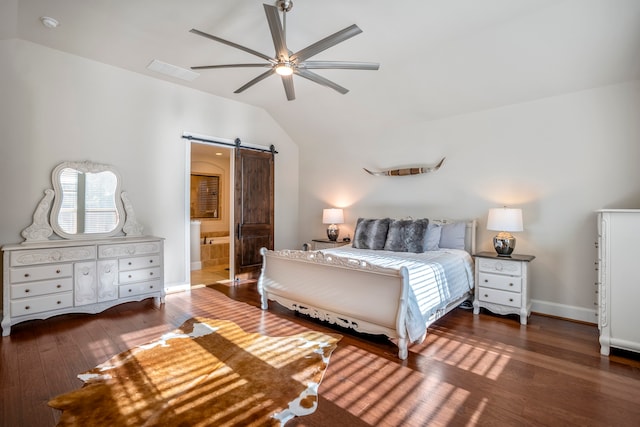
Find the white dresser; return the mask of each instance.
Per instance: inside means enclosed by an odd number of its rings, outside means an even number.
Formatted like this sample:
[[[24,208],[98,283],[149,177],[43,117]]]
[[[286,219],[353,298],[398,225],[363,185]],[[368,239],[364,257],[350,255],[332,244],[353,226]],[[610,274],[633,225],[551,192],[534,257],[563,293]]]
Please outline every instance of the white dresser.
[[[164,301],[163,268],[163,239],[150,236],[118,237],[95,240],[53,240],[35,243],[6,245],[2,247],[3,255],[3,301],[2,336],[10,335],[12,325],[31,319],[43,319],[64,313],[96,313],[118,304],[153,297],[157,306]]]
[[[29,320],[44,319],[57,315],[71,313],[97,313],[121,303],[151,298],[159,305],[164,302],[163,257],[163,238],[145,236],[126,192],[121,191],[122,182],[119,174],[112,166],[86,161],[62,162],[53,169],[51,178],[53,189],[46,189],[34,212],[32,224],[22,231],[23,243],[3,245],[3,275],[2,336],[10,335],[12,325]]]
[[[598,233],[597,254],[598,277],[597,286],[598,324],[600,335],[601,354],[609,355],[611,347],[640,352],[640,310],[638,306],[640,299],[640,270],[637,265],[638,243],[640,236],[640,210],[599,210],[597,214]]]

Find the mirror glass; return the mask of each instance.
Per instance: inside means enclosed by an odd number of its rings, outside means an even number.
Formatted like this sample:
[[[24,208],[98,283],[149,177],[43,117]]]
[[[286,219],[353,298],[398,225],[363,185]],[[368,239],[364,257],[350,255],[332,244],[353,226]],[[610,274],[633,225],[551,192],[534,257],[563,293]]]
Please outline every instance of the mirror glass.
[[[116,234],[121,230],[123,223],[123,210],[120,198],[120,181],[117,173],[108,166],[91,163],[81,163],[75,164],[65,163],[55,169],[52,178],[55,191],[54,205],[51,214],[51,225],[58,235],[67,238],[110,236]]]
[[[220,207],[219,203],[220,177],[216,175],[203,175],[191,174],[191,219],[206,218],[220,219]]]

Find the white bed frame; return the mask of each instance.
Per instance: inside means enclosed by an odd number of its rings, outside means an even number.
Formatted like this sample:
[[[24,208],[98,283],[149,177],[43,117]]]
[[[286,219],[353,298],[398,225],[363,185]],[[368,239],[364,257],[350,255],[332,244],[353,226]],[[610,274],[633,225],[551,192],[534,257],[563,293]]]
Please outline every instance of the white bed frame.
[[[399,270],[373,266],[368,263],[325,255],[321,252],[290,250],[272,251],[262,248],[263,264],[258,283],[258,290],[261,295],[261,306],[264,311],[268,308],[268,300],[273,300],[288,308],[321,320],[360,332],[371,334],[383,334],[392,339],[396,339],[399,350],[398,357],[403,360],[408,357],[408,340],[405,322],[409,286],[408,279],[408,271],[404,266]],[[471,253],[475,253],[477,220],[467,221],[465,236],[465,249]],[[470,297],[472,291],[460,298],[449,302],[445,309],[438,311],[427,321],[428,326]],[[439,220],[439,224],[453,221]]]

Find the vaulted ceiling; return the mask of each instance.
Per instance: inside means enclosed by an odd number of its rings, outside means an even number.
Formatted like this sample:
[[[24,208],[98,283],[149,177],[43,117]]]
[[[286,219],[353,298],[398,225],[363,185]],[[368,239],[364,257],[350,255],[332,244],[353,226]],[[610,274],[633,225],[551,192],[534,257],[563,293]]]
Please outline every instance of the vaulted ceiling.
[[[3,0],[0,10],[0,38],[20,38],[83,57],[262,108],[268,111],[295,140],[302,144],[344,132],[351,133],[373,124],[380,126],[430,120],[518,103],[640,78],[640,1],[636,0],[347,0],[296,0],[287,18],[287,44],[295,51],[354,23],[364,32],[319,54],[312,59],[380,62],[379,71],[321,70],[316,72],[350,90],[345,96],[294,75],[297,100],[287,101],[279,76],[271,76],[240,94],[232,93],[265,70],[256,68],[203,70],[194,81],[184,81],[146,69],[153,59],[187,69],[196,65],[261,62],[250,54],[188,32],[192,27],[269,55],[275,52],[262,4],[271,0]],[[55,29],[44,28],[39,18],[43,16],[53,17],[61,24]]]

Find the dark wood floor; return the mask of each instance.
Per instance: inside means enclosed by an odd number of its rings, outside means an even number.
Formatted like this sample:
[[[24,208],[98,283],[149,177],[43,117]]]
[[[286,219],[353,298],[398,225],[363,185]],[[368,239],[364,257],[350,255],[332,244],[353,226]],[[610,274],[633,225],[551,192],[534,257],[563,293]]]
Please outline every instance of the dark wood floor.
[[[596,327],[532,314],[529,326],[520,326],[516,317],[500,317],[485,313],[475,316],[469,311],[456,309],[431,328],[424,344],[410,347],[409,359],[398,361],[395,346],[384,339],[346,333],[333,354],[328,370],[320,387],[320,403],[316,413],[290,421],[286,426],[528,426],[640,426],[640,358],[634,353],[615,353],[610,357],[600,357]],[[192,293],[170,294],[165,305],[157,310],[150,301],[120,305],[98,315],[65,315],[43,321],[32,321],[14,326],[11,336],[0,339],[0,425],[6,427],[43,427],[56,425],[60,412],[47,407],[47,401],[58,394],[79,388],[82,384],[76,375],[129,348],[154,339],[175,328],[193,315],[232,320],[248,331],[272,335],[286,335],[300,332],[307,328],[330,331],[325,325],[302,316],[297,316],[276,305],[266,313],[260,310],[254,284],[242,284],[235,287],[224,285],[194,289]]]

